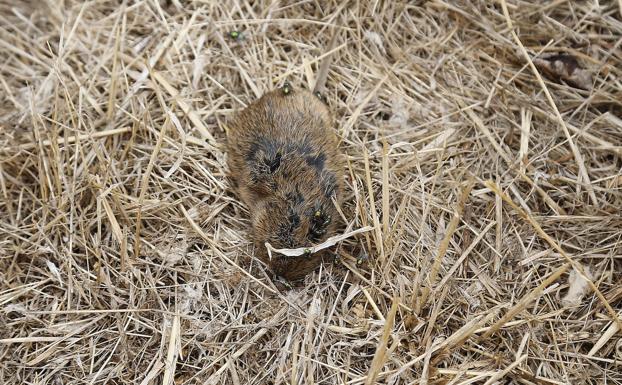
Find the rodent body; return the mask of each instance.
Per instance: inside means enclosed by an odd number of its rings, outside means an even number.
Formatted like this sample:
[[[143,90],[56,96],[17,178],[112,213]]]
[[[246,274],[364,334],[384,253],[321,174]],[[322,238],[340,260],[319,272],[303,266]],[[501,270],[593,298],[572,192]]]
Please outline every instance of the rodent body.
[[[243,110],[230,122],[227,137],[227,152],[230,178],[240,198],[250,211],[255,254],[270,267],[275,274],[289,280],[298,280],[316,268],[328,256],[325,251],[294,257],[290,257],[275,253],[269,258],[264,242],[269,242],[274,248],[289,248],[308,247],[323,241],[335,231],[339,215],[334,204],[340,202],[343,189],[343,177],[344,163],[338,148],[338,139],[331,123],[331,115],[326,105],[315,95],[305,89],[295,89],[287,87],[269,92]]]

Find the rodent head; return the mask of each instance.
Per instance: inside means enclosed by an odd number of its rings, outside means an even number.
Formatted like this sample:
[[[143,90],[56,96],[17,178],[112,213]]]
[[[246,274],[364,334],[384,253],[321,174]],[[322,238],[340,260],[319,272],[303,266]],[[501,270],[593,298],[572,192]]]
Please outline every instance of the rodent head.
[[[340,188],[335,174],[328,170],[318,174],[290,160],[287,166],[271,180],[275,188],[272,194],[268,194],[258,202],[251,212],[253,236],[257,255],[265,261],[269,260],[265,245],[268,241],[274,248],[290,248],[309,247],[321,243],[334,233],[339,217],[335,204],[338,200],[338,196]],[[273,254],[273,258],[281,258],[281,264],[288,265],[285,261],[291,258],[291,265],[299,264],[299,258],[310,258],[309,256],[289,257]],[[274,271],[280,275],[287,276],[287,272]],[[295,176],[289,175],[288,172],[296,172]]]

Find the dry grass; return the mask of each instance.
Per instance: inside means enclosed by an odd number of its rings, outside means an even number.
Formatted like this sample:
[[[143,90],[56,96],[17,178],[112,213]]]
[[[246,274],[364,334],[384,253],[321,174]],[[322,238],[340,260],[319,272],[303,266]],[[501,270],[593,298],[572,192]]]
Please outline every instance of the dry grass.
[[[622,215],[622,3],[618,1],[345,1],[256,2],[226,1],[54,1],[0,2],[0,384],[472,384],[622,384]],[[307,277],[303,285],[280,292],[255,258],[247,236],[247,211],[234,198],[225,182],[224,123],[232,113],[287,79],[294,85],[313,88],[334,26],[339,30],[325,89],[349,163],[345,230],[374,226],[337,246],[342,259]],[[533,59],[544,53],[570,53],[593,78],[591,90],[577,89],[536,73]],[[237,41],[228,34],[236,29],[243,34]]]

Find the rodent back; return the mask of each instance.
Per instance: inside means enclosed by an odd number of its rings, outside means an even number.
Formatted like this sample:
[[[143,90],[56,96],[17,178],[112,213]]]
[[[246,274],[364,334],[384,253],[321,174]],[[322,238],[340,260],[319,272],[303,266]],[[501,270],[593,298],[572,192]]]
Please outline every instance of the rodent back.
[[[336,177],[334,169],[341,167],[337,146],[336,135],[330,127],[330,115],[325,105],[307,90],[297,90],[293,95],[284,95],[277,90],[267,94],[241,112],[232,123],[228,138],[230,172],[241,188],[248,190],[246,196],[253,192],[260,197],[275,191],[292,179],[307,178],[306,183],[324,182],[326,190],[330,192],[334,187]],[[310,169],[312,173],[304,172]]]

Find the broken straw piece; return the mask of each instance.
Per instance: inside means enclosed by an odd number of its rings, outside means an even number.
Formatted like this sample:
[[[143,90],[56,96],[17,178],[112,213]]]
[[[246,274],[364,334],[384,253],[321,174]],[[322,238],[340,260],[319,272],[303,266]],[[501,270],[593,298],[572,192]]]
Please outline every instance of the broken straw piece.
[[[569,288],[567,293],[562,299],[562,304],[569,307],[576,306],[580,305],[584,296],[588,292],[589,288],[588,283],[585,278],[576,271],[572,270],[569,275],[568,281],[569,283]],[[585,266],[584,271],[587,278],[592,279],[592,275],[589,266]]]
[[[292,249],[277,249],[272,246],[269,242],[265,242],[265,246],[268,251],[269,259],[272,260],[272,251],[286,256],[292,257],[299,256],[306,254],[311,254],[329,247],[333,246],[339,242],[357,234],[373,230],[375,228],[371,226],[367,226],[356,230],[339,235],[334,236],[329,238],[324,242],[312,247],[304,247]]]

